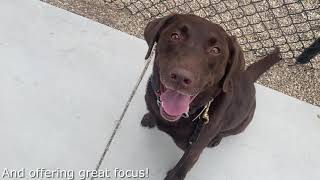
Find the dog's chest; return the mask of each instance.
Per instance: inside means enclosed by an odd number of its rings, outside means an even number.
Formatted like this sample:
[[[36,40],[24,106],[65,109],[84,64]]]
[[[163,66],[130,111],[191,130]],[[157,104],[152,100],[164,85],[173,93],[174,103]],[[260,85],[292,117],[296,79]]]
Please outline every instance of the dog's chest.
[[[193,133],[195,127],[195,123],[190,119],[188,118],[186,119],[182,119],[178,121],[180,122],[172,123],[164,122],[163,120],[159,120],[157,124],[158,128],[163,131],[170,135],[174,140],[177,143],[185,143],[189,142],[189,139]]]

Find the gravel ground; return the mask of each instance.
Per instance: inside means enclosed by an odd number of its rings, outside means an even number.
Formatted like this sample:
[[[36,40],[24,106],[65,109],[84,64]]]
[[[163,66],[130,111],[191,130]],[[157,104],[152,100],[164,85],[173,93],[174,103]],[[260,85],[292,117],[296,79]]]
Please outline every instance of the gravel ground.
[[[296,33],[284,37],[284,36],[275,37],[273,36],[282,32],[269,31],[269,35],[274,40],[270,42],[270,38],[265,40],[262,38],[265,36],[264,31],[252,34],[246,32],[251,30],[241,28],[228,31],[232,34],[238,36],[239,43],[243,43],[242,48],[246,50],[254,49],[245,53],[247,65],[259,59],[259,57],[269,51],[275,44],[279,44],[280,48],[284,52],[282,55],[284,60],[262,76],[258,81],[258,83],[279,91],[291,96],[315,105],[320,106],[320,55],[312,60],[313,64],[299,65],[292,65],[295,59],[289,58],[297,55],[301,49],[301,41],[294,43],[294,39],[302,40],[310,38],[310,32],[300,34],[298,37]],[[161,8],[162,3],[157,7],[150,10],[145,10],[141,4],[134,4],[140,2],[151,3],[160,2],[157,0],[149,1],[145,0],[135,1],[123,0],[123,2],[131,4],[125,9],[119,10],[118,7],[124,5],[118,0],[112,3],[104,3],[100,0],[42,0],[48,3],[75,13],[93,20],[120,30],[129,34],[142,38],[143,29],[147,22],[155,16],[161,16],[168,13]],[[208,17],[209,7],[209,1],[205,0],[191,1],[191,4],[182,4],[178,8],[170,10],[173,12],[191,12],[219,23],[226,29],[232,29],[231,25],[220,21],[218,16]],[[296,3],[286,7],[288,12],[294,12],[297,14],[292,15],[291,19],[279,18],[278,21],[281,25],[292,22],[301,23],[296,25],[295,28],[300,28],[302,32],[306,26],[303,21],[299,22],[302,17],[301,9],[302,5]],[[308,19],[318,19],[314,21],[310,24],[316,29],[320,29],[320,9],[318,0],[309,0],[310,4],[302,4],[305,9],[317,8],[315,10],[305,13]],[[249,13],[251,11],[263,11],[263,4],[258,4],[255,9],[248,5],[243,7],[244,13]],[[277,16],[285,15],[286,12],[282,12],[283,9],[275,9],[274,14]],[[269,0],[269,6],[273,7],[277,7],[279,1]],[[270,18],[270,14],[266,14],[264,18],[262,13],[258,19]],[[320,38],[320,30],[315,30],[314,35]],[[286,29],[282,29],[286,32],[293,30],[291,25]],[[303,45],[308,46],[312,41],[305,40]],[[246,21],[252,22],[249,17],[242,22],[242,25]],[[262,43],[255,43],[256,40],[263,40]],[[228,8],[234,0],[229,0],[230,4],[227,4]],[[238,0],[245,4],[248,0]],[[238,29],[242,29],[242,34],[238,34]],[[166,8],[172,6],[169,4],[165,4]],[[266,48],[261,48],[261,44],[265,45]],[[228,13],[222,16],[228,18]],[[195,10],[200,8],[207,11]],[[259,30],[258,24],[254,28]],[[289,47],[293,53],[287,51]],[[227,11],[232,17],[232,12]],[[289,46],[284,42],[290,42]],[[201,2],[200,4],[194,3],[192,2]],[[252,16],[253,20],[257,18]],[[108,2],[112,0],[105,0]],[[264,25],[268,25],[266,22]]]

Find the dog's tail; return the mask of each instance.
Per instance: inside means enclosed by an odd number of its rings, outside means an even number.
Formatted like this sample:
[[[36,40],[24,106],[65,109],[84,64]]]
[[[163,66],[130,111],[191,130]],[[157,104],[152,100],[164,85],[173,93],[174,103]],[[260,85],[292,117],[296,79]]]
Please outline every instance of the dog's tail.
[[[262,59],[250,65],[245,71],[247,75],[251,80],[253,82],[255,82],[259,77],[261,75],[265,72],[271,67],[279,61],[280,61],[280,54],[278,46],[273,52]]]

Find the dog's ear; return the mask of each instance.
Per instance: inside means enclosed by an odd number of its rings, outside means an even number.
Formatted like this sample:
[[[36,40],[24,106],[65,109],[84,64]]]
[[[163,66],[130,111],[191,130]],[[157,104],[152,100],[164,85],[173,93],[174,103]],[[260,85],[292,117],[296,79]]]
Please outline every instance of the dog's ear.
[[[236,73],[240,71],[244,70],[245,66],[244,61],[244,56],[242,52],[242,50],[239,44],[234,36],[230,36],[232,37],[229,37],[229,56],[228,63],[226,69],[225,76],[223,84],[223,90],[224,92],[228,92],[232,91],[233,85],[232,78],[234,75]]]
[[[154,20],[148,23],[144,30],[144,37],[148,45],[148,49],[145,59],[148,59],[150,55],[154,45],[154,43],[158,41],[161,31],[166,27],[168,23],[172,18],[176,16],[176,14],[172,14],[161,18],[154,19]]]

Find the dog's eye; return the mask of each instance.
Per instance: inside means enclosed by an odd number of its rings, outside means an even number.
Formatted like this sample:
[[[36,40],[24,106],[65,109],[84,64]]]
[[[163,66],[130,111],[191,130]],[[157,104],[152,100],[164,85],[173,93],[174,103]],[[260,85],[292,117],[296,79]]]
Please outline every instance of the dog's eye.
[[[170,38],[172,39],[170,40],[177,41],[181,40],[181,35],[178,33],[174,32],[175,33],[172,33]]]
[[[208,50],[209,53],[215,55],[220,54],[221,51],[220,50],[218,47],[210,47]]]

